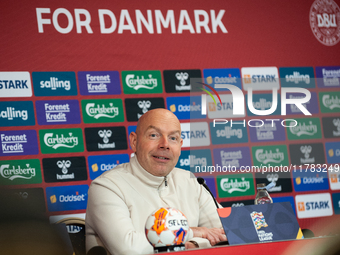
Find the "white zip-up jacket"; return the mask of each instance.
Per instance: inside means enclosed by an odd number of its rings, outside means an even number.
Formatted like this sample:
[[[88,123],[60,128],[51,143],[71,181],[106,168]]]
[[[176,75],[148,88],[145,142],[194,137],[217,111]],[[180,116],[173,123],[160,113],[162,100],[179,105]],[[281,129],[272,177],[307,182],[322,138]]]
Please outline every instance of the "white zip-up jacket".
[[[166,178],[152,175],[141,167],[136,157],[133,157],[129,163],[122,164],[109,171],[105,172],[91,183],[88,194],[88,202],[86,214],[86,251],[95,246],[104,246],[110,254],[149,254],[153,253],[153,248],[148,241],[145,234],[145,224],[148,217],[156,210],[162,207],[172,207],[178,209],[187,217],[190,227],[196,227],[221,228],[222,226],[216,210],[216,207],[212,198],[205,188],[199,185],[194,175],[188,171],[176,168],[171,171]],[[194,240],[202,247],[209,247],[211,243],[206,239],[193,237],[193,233],[191,229],[188,233],[190,240]]]

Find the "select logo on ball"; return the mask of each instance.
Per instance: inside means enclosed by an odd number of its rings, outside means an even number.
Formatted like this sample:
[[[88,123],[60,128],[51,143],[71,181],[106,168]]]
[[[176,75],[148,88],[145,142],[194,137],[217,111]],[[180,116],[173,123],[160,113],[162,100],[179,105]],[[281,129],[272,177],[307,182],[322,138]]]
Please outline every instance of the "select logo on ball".
[[[160,208],[153,213],[149,216],[146,222],[145,229],[146,236],[150,243],[154,247],[160,247],[173,246],[184,245],[187,240],[187,234],[189,230],[188,220],[184,214],[178,210],[173,208]]]

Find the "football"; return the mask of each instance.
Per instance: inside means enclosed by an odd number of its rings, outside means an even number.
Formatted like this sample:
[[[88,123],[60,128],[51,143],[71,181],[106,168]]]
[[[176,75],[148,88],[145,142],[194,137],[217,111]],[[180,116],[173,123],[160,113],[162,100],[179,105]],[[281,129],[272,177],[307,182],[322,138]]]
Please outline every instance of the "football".
[[[180,211],[174,208],[168,208],[162,207],[151,214],[147,219],[145,227],[145,233],[147,238],[152,246],[156,247],[160,247],[185,244],[187,240],[187,234],[189,230],[188,222],[186,216]]]

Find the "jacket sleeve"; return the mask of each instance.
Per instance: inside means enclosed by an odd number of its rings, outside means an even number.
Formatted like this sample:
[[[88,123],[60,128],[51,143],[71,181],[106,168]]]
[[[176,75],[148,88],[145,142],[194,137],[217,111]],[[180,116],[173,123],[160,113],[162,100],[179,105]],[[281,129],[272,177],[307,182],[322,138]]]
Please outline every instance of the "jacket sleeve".
[[[198,227],[217,228],[222,228],[222,225],[220,219],[218,215],[216,206],[212,197],[208,191],[201,185],[197,184],[197,182],[195,178],[194,180],[194,184],[196,188],[198,196],[199,208],[199,220]],[[198,237],[194,237],[189,240],[195,241],[198,244],[200,248],[204,248],[211,247],[211,245],[208,239]],[[219,203],[218,204],[219,208],[223,208]]]
[[[86,241],[87,252],[91,247],[100,245],[105,247],[111,254],[148,254],[153,253],[153,249],[146,238],[144,231],[136,231],[130,217],[130,213],[128,208],[124,201],[124,197],[117,186],[109,180],[105,178],[101,178],[92,182],[88,194],[88,204],[86,214],[86,232],[87,236]]]

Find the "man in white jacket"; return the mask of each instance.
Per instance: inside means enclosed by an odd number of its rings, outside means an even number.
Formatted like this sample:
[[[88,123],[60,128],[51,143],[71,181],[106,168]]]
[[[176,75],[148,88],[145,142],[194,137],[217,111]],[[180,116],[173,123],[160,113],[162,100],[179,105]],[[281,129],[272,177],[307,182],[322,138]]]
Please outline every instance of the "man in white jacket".
[[[131,147],[135,154],[129,163],[122,164],[111,170],[104,173],[92,182],[89,190],[88,203],[86,214],[86,245],[87,251],[95,246],[104,246],[110,254],[148,254],[153,253],[153,248],[149,243],[145,235],[145,222],[150,214],[161,207],[171,207],[181,210],[186,216],[190,225],[189,238],[185,248],[202,247],[208,247],[226,239],[213,199],[207,191],[197,182],[195,177],[190,172],[175,167],[180,156],[182,143],[180,123],[175,115],[166,109],[154,109],[144,114],[138,122],[136,132],[132,132],[129,137]]]

